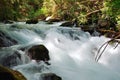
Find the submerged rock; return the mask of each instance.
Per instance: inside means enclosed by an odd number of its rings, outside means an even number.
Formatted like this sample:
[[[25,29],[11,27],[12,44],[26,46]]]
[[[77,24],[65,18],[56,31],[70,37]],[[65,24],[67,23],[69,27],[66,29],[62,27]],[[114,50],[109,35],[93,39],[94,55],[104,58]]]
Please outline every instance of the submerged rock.
[[[0,47],[7,47],[17,44],[18,42],[5,34],[4,32],[0,31]]]
[[[53,73],[43,73],[45,74],[41,74],[41,76],[42,80],[62,80],[62,78]]]
[[[27,19],[26,24],[37,24],[38,22],[38,20],[36,19],[30,19],[32,20],[28,20]]]
[[[28,48],[28,54],[32,60],[33,59],[40,61],[38,60],[46,61],[50,60],[49,53],[48,49],[43,45],[34,45],[36,46],[32,46],[29,50]]]
[[[27,80],[20,72],[12,70],[12,69],[7,68],[0,65],[0,80]]]
[[[10,67],[8,68],[15,66],[20,65],[18,64],[22,64],[21,55],[21,54],[16,51],[8,50],[6,48],[6,51],[2,50],[1,49],[0,56],[0,64],[6,67]]]

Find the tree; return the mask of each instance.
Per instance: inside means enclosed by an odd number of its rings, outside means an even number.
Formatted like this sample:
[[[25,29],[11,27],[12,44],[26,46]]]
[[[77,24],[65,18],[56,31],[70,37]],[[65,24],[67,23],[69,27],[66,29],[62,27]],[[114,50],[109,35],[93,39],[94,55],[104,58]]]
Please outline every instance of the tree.
[[[112,21],[116,21],[117,18],[120,14],[120,0],[105,0],[104,3],[103,14],[105,19],[107,17],[108,18],[109,17]]]
[[[9,19],[12,20],[17,20],[17,17],[18,19],[21,15],[19,11],[20,10],[20,6],[23,4],[24,0],[12,0],[6,1],[8,0],[1,0],[0,3],[0,21],[9,20]]]

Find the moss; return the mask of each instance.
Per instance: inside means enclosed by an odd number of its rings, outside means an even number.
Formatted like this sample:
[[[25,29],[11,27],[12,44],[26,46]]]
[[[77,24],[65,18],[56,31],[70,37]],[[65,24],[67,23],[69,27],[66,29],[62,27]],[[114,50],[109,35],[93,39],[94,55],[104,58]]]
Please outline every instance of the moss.
[[[27,80],[20,72],[10,69],[0,65],[0,80],[4,80],[9,78],[9,80]]]

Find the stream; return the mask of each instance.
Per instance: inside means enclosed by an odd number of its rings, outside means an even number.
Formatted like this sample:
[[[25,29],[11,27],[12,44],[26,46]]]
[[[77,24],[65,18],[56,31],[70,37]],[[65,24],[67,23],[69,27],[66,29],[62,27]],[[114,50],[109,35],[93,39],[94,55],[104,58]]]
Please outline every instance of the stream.
[[[66,27],[60,27],[61,22],[50,24],[49,25],[44,22],[40,22],[36,24],[27,24],[24,22],[16,22],[13,24],[6,24],[0,23],[0,31],[5,33],[6,35],[15,40],[19,43],[8,47],[4,47],[0,48],[0,64],[5,65],[9,65],[10,68],[20,71],[27,79],[28,80],[42,80],[41,75],[47,73],[54,73],[62,78],[62,80],[120,80],[120,62],[119,64],[120,58],[120,45],[119,45],[114,49],[115,44],[109,45],[108,46],[101,57],[98,62],[95,61],[95,57],[99,48],[100,48],[102,44],[103,44],[110,39],[103,36],[92,36],[87,32],[83,31],[79,28],[72,27],[74,28]],[[42,44],[48,49],[49,53],[50,59],[49,61],[50,65],[45,64],[44,61],[42,61],[36,62],[35,60],[31,60],[28,55],[26,55],[25,51],[20,50],[20,48],[29,47],[33,46],[34,45],[40,45],[38,44]],[[5,60],[5,57],[12,55],[15,51],[18,54],[13,56],[15,57],[10,57],[10,60]],[[8,42],[7,45],[8,45],[12,44]],[[20,56],[20,57],[17,56],[21,55]]]

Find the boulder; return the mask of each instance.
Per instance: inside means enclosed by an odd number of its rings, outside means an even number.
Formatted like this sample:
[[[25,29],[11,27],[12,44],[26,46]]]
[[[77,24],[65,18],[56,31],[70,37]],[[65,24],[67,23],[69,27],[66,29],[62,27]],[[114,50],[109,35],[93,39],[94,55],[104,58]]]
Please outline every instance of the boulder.
[[[42,80],[62,80],[62,78],[53,73],[45,73],[41,74],[41,76]]]
[[[0,31],[0,47],[8,47],[14,45],[16,45],[18,42],[5,34],[4,32]]]
[[[31,20],[27,20],[26,23],[27,24],[37,24],[38,22],[38,20],[36,19],[29,19]]]
[[[34,45],[36,46],[32,46],[32,47],[28,49],[28,54],[32,60],[33,59],[40,61],[38,60],[46,61],[50,60],[49,53],[48,49],[43,45]]]
[[[12,69],[7,68],[0,65],[0,80],[27,80],[20,72],[12,70]]]

